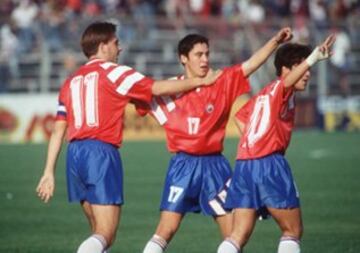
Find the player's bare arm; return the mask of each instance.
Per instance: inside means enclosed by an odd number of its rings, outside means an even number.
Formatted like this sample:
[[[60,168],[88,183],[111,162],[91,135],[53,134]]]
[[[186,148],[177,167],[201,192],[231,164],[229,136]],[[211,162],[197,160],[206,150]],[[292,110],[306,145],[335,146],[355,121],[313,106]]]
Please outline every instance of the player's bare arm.
[[[246,77],[250,76],[253,72],[257,70],[268,58],[278,47],[279,45],[288,41],[291,40],[292,36],[292,31],[290,27],[287,27],[283,28],[274,36],[261,48],[254,53],[251,57],[242,64],[242,69]]]
[[[46,163],[43,174],[37,186],[36,191],[40,199],[46,203],[48,202],[53,195],[55,188],[55,176],[56,162],[58,158],[66,131],[67,127],[66,121],[55,121],[54,127],[49,143]]]
[[[221,69],[216,71],[209,70],[208,74],[203,78],[198,77],[194,78],[189,78],[182,80],[169,80],[155,81],[152,90],[153,95],[169,95],[190,90],[201,86],[205,86],[213,84],[216,80],[222,73]]]
[[[331,50],[331,46],[334,44],[335,40],[335,35],[331,34],[318,46],[317,46],[307,58],[307,59],[293,69],[284,79],[284,84],[285,88],[288,88],[296,84],[301,78],[308,69],[313,65],[322,60],[328,59],[332,54]]]
[[[234,119],[235,121],[235,123],[239,131],[239,136],[241,139],[242,134],[243,135],[245,128],[245,123],[236,118]]]

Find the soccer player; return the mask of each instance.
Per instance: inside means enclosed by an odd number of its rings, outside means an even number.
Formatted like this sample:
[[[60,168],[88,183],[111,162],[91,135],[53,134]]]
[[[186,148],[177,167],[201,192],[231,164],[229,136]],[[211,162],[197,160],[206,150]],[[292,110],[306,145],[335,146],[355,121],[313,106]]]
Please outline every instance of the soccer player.
[[[233,102],[239,96],[250,91],[247,77],[261,65],[281,43],[289,40],[292,36],[290,28],[283,28],[249,59],[243,63],[225,68],[222,74],[211,87],[202,88],[174,96],[165,96],[153,98],[149,108],[137,104],[137,110],[142,114],[146,114],[149,110],[165,129],[167,138],[167,145],[170,152],[175,153],[170,162],[165,181],[160,208],[161,216],[154,235],[147,243],[143,251],[145,253],[160,253],[164,252],[168,244],[178,229],[185,214],[189,212],[201,212],[206,215],[212,216],[219,226],[220,232],[224,238],[231,233],[231,215],[223,209],[227,189],[232,172],[228,161],[222,154],[225,129]],[[178,45],[178,56],[185,70],[185,74],[177,78],[182,79],[205,76],[209,70],[209,43],[207,38],[196,34],[192,34],[183,38]]]
[[[46,163],[44,171],[36,190],[39,196],[44,202],[48,202],[53,195],[55,184],[54,174],[57,160],[66,130],[69,143],[67,153],[67,181],[68,197],[70,202],[80,202],[83,210],[90,223],[92,235],[79,246],[77,253],[97,253],[104,252],[114,241],[123,202],[122,168],[120,155],[117,149],[122,143],[123,122],[125,107],[129,101],[135,100],[150,102],[153,95],[162,95],[175,93],[191,89],[214,82],[221,73],[213,73],[203,78],[194,78],[186,80],[156,81],[144,76],[130,67],[116,64],[118,56],[121,50],[116,34],[116,25],[105,22],[97,22],[88,26],[82,35],[81,44],[83,52],[89,60],[67,79],[60,90],[58,111],[56,120],[49,144]]]
[[[278,248],[278,253],[299,253],[303,227],[298,193],[288,164],[284,157],[285,152],[290,140],[292,130],[294,126],[295,100],[294,102],[296,92],[305,90],[308,81],[310,77],[310,67],[320,60],[327,59],[330,55],[329,50],[334,41],[334,36],[329,36],[323,43],[312,51],[308,46],[294,43],[285,44],[277,50],[274,63],[279,78],[267,85],[255,96],[250,99],[236,114],[237,123],[242,134],[239,144],[234,174],[229,188],[225,206],[227,208],[234,209],[233,224],[231,235],[221,243],[218,249],[217,253],[237,253],[242,251],[252,232],[258,215],[270,213],[277,223],[282,231],[282,235]]]

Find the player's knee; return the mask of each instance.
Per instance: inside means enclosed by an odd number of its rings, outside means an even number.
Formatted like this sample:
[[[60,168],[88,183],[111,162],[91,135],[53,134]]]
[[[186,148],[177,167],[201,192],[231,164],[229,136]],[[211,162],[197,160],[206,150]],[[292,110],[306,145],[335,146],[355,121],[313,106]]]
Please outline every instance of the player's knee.
[[[243,247],[248,241],[251,235],[251,230],[236,230],[232,232],[230,237],[235,243],[236,241],[236,245],[240,245],[238,246]]]
[[[170,241],[171,239],[177,231],[179,226],[175,224],[160,224],[157,229],[156,234],[160,236],[165,239],[165,240]]]
[[[116,230],[109,230],[101,229],[97,228],[96,230],[95,228],[95,233],[98,234],[102,235],[106,241],[106,243],[107,247],[109,247],[114,243],[116,236]]]
[[[284,230],[283,228],[283,235],[286,236],[290,236],[296,238],[300,240],[302,236],[303,232],[303,228],[302,224],[298,224],[298,225],[287,226]]]

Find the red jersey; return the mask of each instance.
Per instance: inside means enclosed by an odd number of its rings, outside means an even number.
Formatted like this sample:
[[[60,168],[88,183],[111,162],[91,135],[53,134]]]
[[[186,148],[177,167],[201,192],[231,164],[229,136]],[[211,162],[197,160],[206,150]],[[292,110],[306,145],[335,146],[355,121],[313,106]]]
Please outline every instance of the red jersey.
[[[290,141],[292,130],[294,126],[295,110],[295,92],[290,88],[286,93],[282,80],[276,80],[263,88],[258,94],[250,99],[236,114],[235,117],[245,124],[244,132],[241,138],[238,146],[237,159],[252,159],[266,156],[276,152],[284,153]]]
[[[137,109],[140,114],[145,114],[149,109],[156,120],[165,128],[167,139],[167,145],[170,152],[178,152],[180,151],[192,154],[201,155],[221,152],[223,149],[223,142],[225,135],[225,130],[229,117],[232,105],[235,100],[239,95],[249,92],[250,88],[248,81],[242,71],[241,65],[236,65],[224,69],[222,74],[213,85],[204,87],[174,96],[162,96],[153,98],[149,108],[144,111],[137,105]],[[177,79],[185,78],[182,76]]]
[[[67,120],[68,126],[67,137],[69,141],[80,139],[95,139],[118,146],[120,146],[122,142],[123,122],[125,107],[130,100],[134,99],[146,102],[150,102],[152,97],[152,90],[153,80],[145,77],[130,67],[97,59],[89,62],[81,67],[69,78],[65,82],[60,90],[59,99],[59,104],[57,116],[57,120]]]

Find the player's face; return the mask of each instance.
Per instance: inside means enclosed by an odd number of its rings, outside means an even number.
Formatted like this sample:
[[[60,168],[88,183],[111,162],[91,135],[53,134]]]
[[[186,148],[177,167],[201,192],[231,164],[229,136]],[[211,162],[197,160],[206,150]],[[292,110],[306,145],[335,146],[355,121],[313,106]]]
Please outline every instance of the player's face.
[[[300,79],[294,86],[294,87],[296,91],[304,91],[306,89],[308,82],[310,78],[310,70],[307,70]],[[291,67],[293,68],[297,67],[295,66]]]
[[[118,62],[118,58],[119,54],[120,53],[122,49],[119,44],[119,40],[115,37],[112,39],[107,43],[106,42],[107,48],[107,60],[113,62],[117,63]]]
[[[189,52],[188,56],[182,55],[181,56],[181,61],[184,65],[187,78],[188,77],[205,77],[209,70],[209,49],[207,44],[203,43],[199,43],[194,45],[193,49]]]

